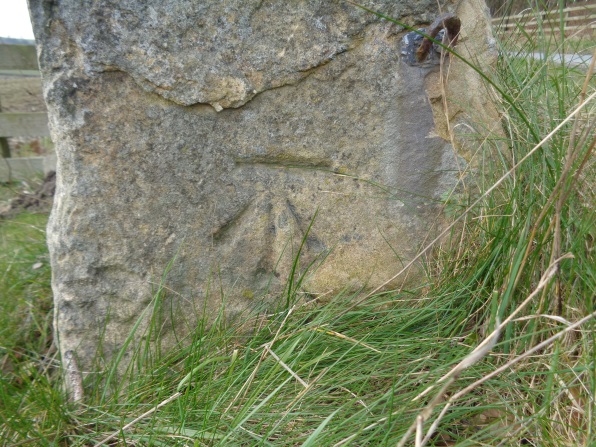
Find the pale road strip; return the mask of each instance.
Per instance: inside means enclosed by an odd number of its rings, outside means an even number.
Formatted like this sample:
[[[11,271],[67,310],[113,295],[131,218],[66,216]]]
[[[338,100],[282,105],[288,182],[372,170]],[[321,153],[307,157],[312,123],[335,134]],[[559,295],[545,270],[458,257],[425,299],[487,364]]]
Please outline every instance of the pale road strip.
[[[523,57],[529,59],[534,59],[546,61],[547,60],[561,65],[564,64],[569,67],[576,67],[580,66],[586,69],[588,68],[592,61],[592,55],[570,54],[555,54],[547,56],[543,53],[536,52],[532,53],[522,53],[508,52],[509,56],[516,57]]]

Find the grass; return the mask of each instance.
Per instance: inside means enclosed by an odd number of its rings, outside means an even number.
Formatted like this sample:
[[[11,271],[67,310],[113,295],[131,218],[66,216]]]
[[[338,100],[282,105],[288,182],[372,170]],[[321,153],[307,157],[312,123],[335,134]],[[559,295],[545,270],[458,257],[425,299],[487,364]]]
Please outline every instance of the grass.
[[[58,394],[51,388],[56,382],[56,377],[51,368],[56,361],[56,352],[52,345],[51,314],[52,302],[49,261],[45,241],[45,225],[48,215],[42,214],[23,213],[9,219],[0,219],[0,438],[3,445],[10,445],[10,440],[4,436],[18,421],[25,422],[25,426],[30,424],[45,411],[42,402],[51,399],[52,394]],[[9,191],[14,191],[13,187],[4,186],[0,189],[3,196]],[[25,402],[32,403],[25,408],[22,407]]]
[[[491,136],[478,146],[476,186],[446,202],[457,223],[427,261],[429,284],[414,290],[350,296],[346,293],[326,302],[301,300],[299,267],[295,271],[277,312],[267,315],[245,315],[241,327],[220,317],[211,327],[199,326],[179,348],[162,352],[140,344],[123,380],[114,380],[115,365],[86,378],[84,402],[69,404],[63,389],[56,356],[51,347],[49,274],[43,237],[44,215],[24,214],[0,222],[1,326],[0,438],[4,445],[93,446],[108,438],[104,445],[257,446],[533,445],[537,446],[596,445],[596,324],[591,316],[596,310],[596,265],[594,261],[596,173],[594,158],[594,79],[584,71],[508,55],[504,50],[494,73],[485,73],[503,94],[493,97],[502,110],[503,134]],[[528,40],[542,37],[525,35],[522,40],[502,41],[503,48],[534,52]],[[165,292],[158,289],[152,306],[160,307]],[[554,42],[549,51],[564,51],[565,42]],[[573,116],[574,110],[590,97],[590,101]]]
[[[32,138],[22,139],[22,141],[17,141],[14,145],[14,147],[11,151],[11,156],[15,158],[18,157],[35,157],[44,156],[53,153],[54,149],[54,145],[49,137],[40,137],[38,138]]]

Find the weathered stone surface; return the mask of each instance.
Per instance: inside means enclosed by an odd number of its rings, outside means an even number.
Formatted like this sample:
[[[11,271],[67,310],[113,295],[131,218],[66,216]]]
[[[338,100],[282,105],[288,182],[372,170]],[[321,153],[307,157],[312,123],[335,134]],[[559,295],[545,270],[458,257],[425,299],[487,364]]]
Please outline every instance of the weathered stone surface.
[[[167,304],[180,311],[176,327],[191,326],[203,309],[213,316],[224,298],[230,315],[249,306],[267,290],[274,299],[290,272],[292,259],[317,210],[302,256],[302,266],[322,256],[328,258],[306,282],[306,291],[316,294],[380,284],[415,254],[436,215],[435,200],[456,184],[458,166],[447,119],[436,129],[434,119],[461,117],[461,106],[456,115],[443,113],[437,65],[411,66],[400,60],[403,29],[342,1],[304,1],[296,2],[165,0],[68,0],[54,1],[30,0],[53,136],[58,157],[58,185],[48,235],[54,275],[55,319],[61,351],[75,350],[83,369],[90,366],[101,336],[106,336],[101,346],[107,357],[120,348],[134,322],[148,305],[169,263]],[[472,19],[463,19],[461,45],[477,45],[478,54],[486,54],[489,36],[483,3],[465,0],[461,5],[446,5],[455,12],[468,7]],[[431,22],[438,13],[435,0],[400,2],[381,0],[369,6],[410,24]],[[469,71],[449,80],[463,104],[479,92],[469,89]]]

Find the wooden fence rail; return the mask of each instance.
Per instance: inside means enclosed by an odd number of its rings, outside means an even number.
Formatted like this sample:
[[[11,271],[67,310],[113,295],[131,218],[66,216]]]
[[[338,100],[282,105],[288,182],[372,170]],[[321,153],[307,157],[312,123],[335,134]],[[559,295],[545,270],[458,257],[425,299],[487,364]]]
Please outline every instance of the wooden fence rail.
[[[566,36],[573,34],[594,38],[596,27],[596,2],[588,2],[577,6],[568,7],[561,10],[552,10],[539,12],[528,10],[521,13],[509,16],[493,18],[492,21],[493,26],[500,32],[512,32],[520,26],[526,31],[531,31],[539,29],[548,34],[560,32],[562,28]]]
[[[48,114],[43,112],[35,113],[10,113],[1,111],[1,97],[0,99],[0,151],[2,158],[0,162],[0,181],[7,181],[29,177],[36,174],[41,174],[54,169],[55,157],[38,157],[12,158],[9,147],[7,137],[46,137],[50,135],[48,127]],[[35,46],[28,45],[0,44],[0,74],[9,75],[38,74],[38,66]]]
[[[42,136],[49,136],[48,121],[47,113],[43,112],[27,113],[10,113],[0,113],[0,136],[5,137],[25,136],[29,137]]]
[[[37,60],[36,49],[34,45],[12,44],[0,44],[0,70],[39,70]]]

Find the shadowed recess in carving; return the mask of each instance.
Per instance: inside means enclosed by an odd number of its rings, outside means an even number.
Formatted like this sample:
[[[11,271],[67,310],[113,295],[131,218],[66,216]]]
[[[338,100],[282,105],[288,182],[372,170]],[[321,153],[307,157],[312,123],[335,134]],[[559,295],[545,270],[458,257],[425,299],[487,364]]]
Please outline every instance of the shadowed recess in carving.
[[[235,223],[239,221],[246,212],[254,202],[250,201],[232,215],[228,217],[223,219],[222,222],[218,224],[211,230],[210,234],[214,240],[220,240],[226,235],[228,231]]]
[[[298,212],[295,205],[290,200],[286,200],[286,204],[288,209],[295,220],[296,224],[303,235],[306,235],[306,245],[308,249],[318,253],[322,252],[327,249],[325,243],[320,240],[314,233],[311,227],[313,217],[308,221],[303,218]]]
[[[324,157],[310,156],[303,156],[285,153],[281,154],[270,154],[237,156],[233,159],[236,164],[260,164],[284,167],[324,168],[332,168],[332,161]]]

